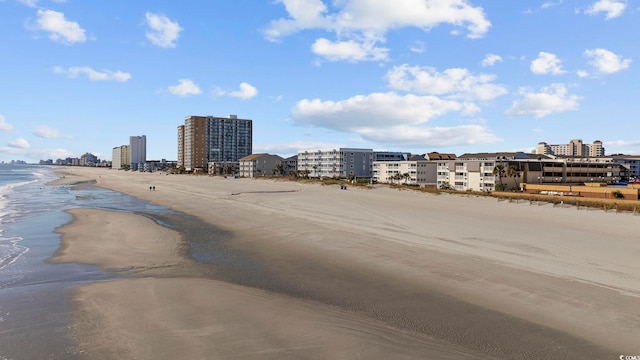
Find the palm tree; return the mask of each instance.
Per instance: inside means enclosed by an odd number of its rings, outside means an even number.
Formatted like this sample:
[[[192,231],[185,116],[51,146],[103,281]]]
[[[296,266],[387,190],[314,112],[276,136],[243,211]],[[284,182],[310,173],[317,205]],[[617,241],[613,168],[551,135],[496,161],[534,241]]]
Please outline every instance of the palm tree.
[[[504,177],[506,173],[506,172],[505,168],[503,164],[498,164],[494,167],[493,171],[493,175],[497,177],[500,185],[502,185],[502,177]]]
[[[516,188],[518,188],[517,183],[517,179],[520,178],[520,173],[518,169],[515,165],[510,165],[506,170],[506,175],[509,177],[513,177],[514,179],[514,184]]]
[[[493,174],[493,175],[497,176],[500,183],[502,183],[502,179],[506,174],[506,170],[504,165],[502,164],[498,164],[494,167]]]

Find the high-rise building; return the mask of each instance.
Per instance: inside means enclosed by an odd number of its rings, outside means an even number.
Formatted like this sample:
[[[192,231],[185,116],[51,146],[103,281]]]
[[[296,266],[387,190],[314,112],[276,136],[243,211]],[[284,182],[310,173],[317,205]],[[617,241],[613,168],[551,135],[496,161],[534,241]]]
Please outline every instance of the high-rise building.
[[[178,135],[178,151],[177,162],[177,166],[184,166],[185,162],[184,155],[184,145],[185,147],[184,141],[185,127],[184,125],[180,125],[177,129]]]
[[[207,169],[209,163],[238,163],[240,159],[252,153],[252,120],[246,119],[238,119],[236,115],[231,115],[226,118],[210,116],[186,116],[185,124],[178,127],[178,166],[184,166],[186,170],[190,171],[198,168]]]
[[[83,166],[93,166],[97,164],[98,162],[98,157],[90,153],[86,153],[80,157],[80,165]]]
[[[129,152],[129,145],[121,145],[113,148],[112,153],[112,169],[126,169],[130,166],[129,159],[130,159]]]
[[[146,138],[145,134],[140,136],[130,136],[129,143],[130,150],[129,154],[130,158],[130,163],[133,167],[134,165],[143,164],[146,162]]]
[[[597,140],[592,143],[594,144],[585,144],[581,139],[575,139],[566,144],[550,145],[545,142],[539,142],[536,151],[537,154],[579,157],[597,157],[605,155],[605,150],[601,141]]]

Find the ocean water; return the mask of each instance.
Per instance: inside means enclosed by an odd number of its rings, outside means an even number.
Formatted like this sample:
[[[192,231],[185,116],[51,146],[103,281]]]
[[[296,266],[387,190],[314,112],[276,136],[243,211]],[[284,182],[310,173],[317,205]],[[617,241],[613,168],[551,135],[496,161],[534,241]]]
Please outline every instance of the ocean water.
[[[80,207],[88,207],[153,214],[171,213],[169,209],[152,205],[127,195],[91,186],[74,187],[70,185],[52,186],[45,184],[58,178],[53,167],[32,165],[10,165],[0,164],[0,360],[39,359],[74,359],[78,357],[68,331],[72,314],[71,292],[73,288],[86,283],[110,278],[114,276],[93,266],[80,264],[52,264],[45,262],[60,247],[60,235],[54,232],[56,228],[69,222],[73,218],[64,210]]]

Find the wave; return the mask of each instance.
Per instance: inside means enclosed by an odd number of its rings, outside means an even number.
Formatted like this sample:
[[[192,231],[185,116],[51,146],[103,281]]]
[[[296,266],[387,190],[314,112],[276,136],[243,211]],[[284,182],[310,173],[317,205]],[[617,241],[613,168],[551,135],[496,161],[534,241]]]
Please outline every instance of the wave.
[[[7,224],[15,223],[18,219],[43,205],[46,207],[54,207],[45,201],[38,199],[35,207],[29,202],[34,201],[30,197],[29,192],[33,191],[27,187],[41,183],[43,184],[50,180],[56,178],[55,174],[49,169],[44,167],[22,167],[18,168],[13,168],[8,171],[3,171],[0,175],[0,271],[14,263],[23,255],[29,251],[29,248],[19,244],[24,238],[17,236],[4,238],[5,234],[4,229]],[[27,193],[21,194],[23,190]]]
[[[40,180],[37,179],[32,179],[34,180],[29,180],[25,181],[10,183],[0,185],[0,195],[5,195],[11,192],[15,188],[20,187],[31,184],[36,183]]]
[[[14,238],[0,239],[0,271],[5,268],[9,266],[19,259],[23,255],[29,251],[29,248],[18,244],[23,240],[21,237],[16,237]]]

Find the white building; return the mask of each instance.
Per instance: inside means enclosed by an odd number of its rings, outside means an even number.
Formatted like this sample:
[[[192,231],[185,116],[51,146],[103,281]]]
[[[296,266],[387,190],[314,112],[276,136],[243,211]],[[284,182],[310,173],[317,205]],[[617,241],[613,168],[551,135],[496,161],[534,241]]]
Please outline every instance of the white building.
[[[136,170],[140,167],[143,168],[146,161],[146,138],[145,134],[140,136],[130,136],[129,141],[129,156],[130,156],[129,160],[132,170]]]
[[[333,177],[342,178],[346,178],[350,176],[354,176],[358,178],[370,178],[372,175],[372,170],[374,155],[373,149],[340,148],[338,149],[316,150],[306,150],[298,152],[297,166],[297,170],[308,172],[310,177],[321,178],[329,178]]]
[[[437,184],[438,188],[443,188],[447,187],[461,191],[495,191],[495,187],[497,178],[493,174],[495,166],[495,161],[485,160],[467,160],[457,159],[459,160],[437,161]]]
[[[374,180],[380,183],[391,183],[415,185],[424,185],[431,184],[435,185],[437,181],[437,163],[433,161],[421,160],[413,161],[375,161],[373,164],[373,176]]]

